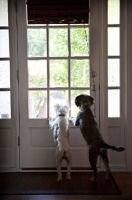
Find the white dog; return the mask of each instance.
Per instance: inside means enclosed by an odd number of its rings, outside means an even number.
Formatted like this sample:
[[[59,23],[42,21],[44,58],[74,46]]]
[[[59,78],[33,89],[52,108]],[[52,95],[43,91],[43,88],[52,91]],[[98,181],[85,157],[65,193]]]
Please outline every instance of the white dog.
[[[58,104],[55,105],[56,116],[55,120],[54,120],[50,118],[49,120],[49,124],[51,128],[52,130],[53,128],[53,133],[54,141],[57,147],[56,151],[56,155],[57,169],[58,177],[57,181],[61,181],[62,180],[61,167],[61,163],[64,158],[66,160],[68,165],[67,170],[67,174],[66,178],[69,179],[71,179],[71,164],[72,158],[70,150],[70,148],[68,140],[68,131],[69,121],[67,115],[69,111],[69,106],[65,105],[66,106],[62,106]]]

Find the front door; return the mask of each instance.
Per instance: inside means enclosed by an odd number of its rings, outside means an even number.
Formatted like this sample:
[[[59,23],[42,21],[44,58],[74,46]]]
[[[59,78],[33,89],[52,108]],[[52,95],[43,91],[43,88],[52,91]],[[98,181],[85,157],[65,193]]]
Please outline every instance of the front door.
[[[19,2],[18,3],[18,49],[19,71],[19,85],[20,129],[20,169],[24,170],[31,169],[50,169],[56,167],[55,156],[55,146],[53,140],[52,132],[49,127],[48,118],[54,116],[54,104],[59,103],[63,104],[68,103],[71,108],[69,115],[74,117],[78,111],[74,104],[74,100],[76,96],[82,93],[88,94],[94,97],[96,103],[93,109],[95,115],[107,142],[123,143],[123,130],[124,128],[122,122],[123,118],[120,114],[120,95],[118,95],[121,91],[120,83],[117,85],[112,85],[106,80],[110,79],[107,75],[108,70],[111,75],[111,71],[107,68],[107,64],[111,66],[117,66],[117,71],[112,73],[112,84],[116,84],[113,81],[115,73],[120,74],[121,72],[118,68],[118,62],[114,62],[120,59],[120,55],[108,55],[107,53],[107,41],[106,43],[107,34],[106,30],[107,24],[103,24],[104,16],[103,10],[107,4],[105,0],[104,7],[103,6],[103,1],[101,1],[101,7],[96,5],[98,4],[96,0],[90,2],[90,24],[81,25],[44,25],[29,25],[26,20],[26,5],[24,0]],[[72,168],[85,168],[89,167],[88,154],[88,148],[80,132],[79,128],[73,127],[70,123],[69,138],[72,154]],[[123,166],[124,154],[120,154],[120,158],[118,164]],[[115,107],[118,112],[114,115],[112,104],[113,98],[115,99]],[[119,155],[115,154],[114,158],[112,154],[111,160]],[[115,48],[110,46],[112,44],[108,42],[109,48]],[[115,33],[119,39],[118,31]],[[99,120],[99,116],[103,116],[101,120]],[[100,162],[98,162],[98,167],[100,167]],[[117,28],[120,29],[120,23]],[[111,30],[111,24],[108,30]],[[105,38],[102,37],[105,32]],[[116,141],[112,141],[114,137]],[[118,121],[117,125],[114,124]],[[114,159],[114,164],[116,163]]]
[[[93,79],[98,72],[94,73],[91,81],[91,67],[90,62],[92,58],[90,58],[90,52],[89,41],[90,29],[88,24],[82,25],[39,25],[26,25],[26,8],[25,1],[18,2],[18,42],[19,46],[18,50],[19,60],[19,79],[20,123],[20,169],[45,168],[52,168],[56,166],[55,157],[55,145],[53,139],[52,132],[49,127],[48,120],[49,116],[54,117],[54,104],[56,103],[65,104],[66,103],[70,105],[71,109],[69,114],[73,117],[77,114],[78,110],[74,104],[74,100],[76,96],[82,93],[90,94],[94,96],[98,99],[99,95],[95,95],[95,91],[91,92],[90,88],[93,83]],[[69,139],[73,157],[72,166],[77,168],[80,167],[89,167],[88,154],[88,148],[81,134],[79,129],[74,127],[70,123]]]

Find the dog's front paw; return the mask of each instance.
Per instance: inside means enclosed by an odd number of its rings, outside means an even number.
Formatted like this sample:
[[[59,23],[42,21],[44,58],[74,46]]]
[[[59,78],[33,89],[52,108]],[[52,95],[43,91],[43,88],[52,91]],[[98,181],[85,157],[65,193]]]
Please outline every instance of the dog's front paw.
[[[54,120],[54,118],[50,117],[48,119],[49,123],[52,123]]]
[[[74,125],[75,123],[75,118],[73,117],[69,117],[69,121],[73,123]]]
[[[50,128],[52,129],[54,125],[54,119],[50,117],[48,119]]]

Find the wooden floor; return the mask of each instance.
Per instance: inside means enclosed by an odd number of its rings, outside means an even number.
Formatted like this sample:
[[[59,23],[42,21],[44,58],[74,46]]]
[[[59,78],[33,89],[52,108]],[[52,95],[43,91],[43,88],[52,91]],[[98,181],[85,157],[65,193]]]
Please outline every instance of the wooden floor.
[[[132,200],[132,173],[126,172],[127,173],[121,172],[122,173],[114,172],[112,173],[122,193],[122,195],[87,195],[16,195],[4,196],[0,196],[0,200]]]

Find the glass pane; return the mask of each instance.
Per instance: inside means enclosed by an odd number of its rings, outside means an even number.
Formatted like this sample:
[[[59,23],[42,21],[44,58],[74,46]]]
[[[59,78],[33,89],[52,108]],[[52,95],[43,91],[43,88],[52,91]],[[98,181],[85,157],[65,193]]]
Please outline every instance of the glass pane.
[[[71,55],[74,56],[89,56],[89,29],[87,28],[72,28],[71,31]]]
[[[71,60],[71,87],[89,87],[90,85],[90,73],[89,64],[89,60]]]
[[[29,91],[29,118],[47,118],[47,91]]]
[[[108,117],[120,117],[120,90],[118,89],[114,89],[116,90],[108,90]]]
[[[0,26],[8,26],[8,6],[7,2],[9,1],[6,0],[0,0]]]
[[[29,81],[29,86],[30,88],[34,88],[36,87],[38,88],[47,87],[47,61],[43,60],[31,60],[33,61],[28,61],[28,65]]]
[[[28,55],[30,57],[39,57],[46,56],[47,54],[47,45],[46,34],[46,30],[44,29],[28,29]]]
[[[68,56],[68,32],[67,28],[65,29],[59,28],[61,29],[54,29],[50,28],[49,31],[49,55],[52,57],[59,57]]]
[[[109,27],[108,30],[108,55],[111,56],[119,56],[120,54],[120,29],[116,27]]]
[[[50,63],[50,87],[67,87],[68,85],[68,64],[67,60],[51,60]]]
[[[11,118],[11,107],[10,92],[8,91],[1,91],[0,94],[0,118]]]
[[[108,59],[108,86],[120,86],[120,72],[119,59]]]
[[[9,61],[0,61],[0,88],[10,88],[10,65]]]
[[[108,0],[108,24],[119,24],[120,22],[120,1],[118,0]]]
[[[81,94],[85,94],[90,95],[90,90],[71,90],[71,117],[76,117],[77,113],[78,113],[79,109],[75,104],[75,100],[76,96],[80,95]]]
[[[50,108],[49,106],[50,110],[50,117],[55,117],[56,115],[55,114],[54,105],[56,104],[67,105],[68,103],[68,91],[66,90],[53,90],[51,91],[50,92]]]
[[[0,57],[9,57],[9,34],[8,30],[0,30]]]

